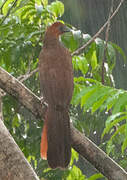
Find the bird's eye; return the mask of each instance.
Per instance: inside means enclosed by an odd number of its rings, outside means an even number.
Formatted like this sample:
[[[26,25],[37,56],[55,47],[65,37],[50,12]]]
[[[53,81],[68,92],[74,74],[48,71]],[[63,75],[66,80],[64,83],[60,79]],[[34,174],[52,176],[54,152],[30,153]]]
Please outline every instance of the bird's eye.
[[[64,32],[64,30],[63,26],[59,26],[59,28],[60,32]]]
[[[67,26],[63,25],[58,27],[60,28],[59,29],[61,33],[68,32],[70,32],[70,30]]]

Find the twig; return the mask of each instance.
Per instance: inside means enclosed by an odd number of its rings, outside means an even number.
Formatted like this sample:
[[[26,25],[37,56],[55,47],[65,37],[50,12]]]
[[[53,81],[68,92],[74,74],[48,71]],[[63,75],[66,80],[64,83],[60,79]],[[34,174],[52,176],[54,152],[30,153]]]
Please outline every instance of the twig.
[[[104,28],[108,25],[109,18],[107,21],[99,30],[92,38],[93,39],[91,39],[85,44],[81,47],[79,48],[71,54],[72,56],[77,55],[78,55],[89,45],[99,36],[102,31],[103,33]],[[110,22],[112,20],[115,15],[116,15],[119,10],[121,6],[124,1],[125,0],[121,0],[119,4],[116,9],[110,17]]]
[[[3,24],[6,19],[9,15],[11,11],[13,8],[13,6],[14,8],[18,0],[15,0],[14,2],[8,11],[6,15],[3,19],[1,23],[0,24],[1,26]]]
[[[106,55],[107,47],[109,36],[109,32],[111,23],[111,19],[110,18],[113,12],[113,10],[114,0],[112,0],[111,5],[110,11],[109,14],[108,21],[106,22],[108,22],[105,35],[105,41],[104,54],[102,64],[102,83],[104,86],[105,82],[104,76],[105,74],[105,66],[104,68],[106,60]]]
[[[17,79],[21,82],[25,81],[29,78],[34,74],[37,72],[38,72],[38,68],[35,69],[29,73],[27,73],[24,75],[19,76]]]

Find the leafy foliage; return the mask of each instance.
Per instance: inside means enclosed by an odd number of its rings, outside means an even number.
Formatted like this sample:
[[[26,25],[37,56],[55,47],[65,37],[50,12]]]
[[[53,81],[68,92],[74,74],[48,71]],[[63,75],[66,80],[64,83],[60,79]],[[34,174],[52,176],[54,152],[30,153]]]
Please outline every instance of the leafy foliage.
[[[107,152],[111,154],[113,158],[117,160],[120,159],[120,163],[126,168],[127,163],[125,160],[126,156],[127,140],[127,121],[126,123],[127,115],[126,111],[127,105],[127,92],[122,89],[116,89],[112,73],[116,60],[116,51],[121,54],[125,62],[126,57],[122,49],[114,43],[108,42],[106,54],[105,51],[105,41],[97,37],[94,42],[89,45],[79,56],[73,56],[74,77],[75,87],[72,102],[72,106],[70,114],[76,127],[83,132],[89,132],[88,135],[94,134],[95,130],[101,129],[102,137],[108,133],[109,136],[106,147]],[[6,69],[9,73],[22,80],[24,76],[28,74],[33,70],[37,68],[39,52],[43,44],[42,40],[47,26],[54,22],[64,14],[64,4],[60,1],[56,0],[49,4],[47,0],[7,0],[5,1],[0,1],[0,66]],[[72,157],[69,168],[70,169],[62,171],[58,169],[54,171],[49,168],[47,162],[40,159],[40,142],[41,132],[43,124],[41,120],[37,120],[23,107],[11,97],[6,95],[3,101],[4,105],[3,109],[5,122],[9,130],[13,136],[28,160],[32,165],[39,177],[53,180],[61,179],[65,179],[69,180],[74,179],[83,180],[81,179],[95,180],[104,176],[100,174],[96,174],[88,178],[84,174],[80,167],[75,164],[78,162],[78,155],[72,148]],[[62,36],[61,40],[68,49],[73,52],[92,38],[89,34],[84,34],[79,30],[72,26],[68,25],[72,30],[73,32]],[[36,95],[40,96],[40,93],[38,79],[38,72],[33,75],[24,82],[27,87],[33,91]],[[117,146],[121,147],[123,158],[121,158],[121,154],[117,152]],[[98,118],[101,113],[103,113],[103,122],[99,122]],[[102,72],[105,80],[105,85],[102,85]],[[102,71],[104,55],[106,60],[104,64],[104,71]],[[103,125],[105,122],[105,128],[102,134]],[[105,145],[105,141],[101,146]],[[108,113],[111,112],[111,117]]]

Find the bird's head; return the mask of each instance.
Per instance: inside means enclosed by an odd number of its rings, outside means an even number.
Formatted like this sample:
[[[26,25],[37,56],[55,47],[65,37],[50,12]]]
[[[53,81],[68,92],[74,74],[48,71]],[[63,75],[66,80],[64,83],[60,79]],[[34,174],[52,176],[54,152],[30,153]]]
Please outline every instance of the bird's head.
[[[70,32],[70,29],[62,23],[60,22],[55,22],[55,23],[48,27],[46,32],[47,34],[51,34],[53,36],[58,37],[62,34],[66,32]]]

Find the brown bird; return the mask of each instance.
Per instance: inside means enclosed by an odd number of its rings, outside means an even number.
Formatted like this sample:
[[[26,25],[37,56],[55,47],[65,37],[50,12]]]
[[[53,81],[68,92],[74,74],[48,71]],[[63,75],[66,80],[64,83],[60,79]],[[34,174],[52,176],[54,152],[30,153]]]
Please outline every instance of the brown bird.
[[[59,40],[59,36],[64,33],[70,31],[65,25],[60,22],[57,22],[48,27],[44,37],[44,41],[43,48],[40,54],[39,59],[39,66],[40,86],[44,99],[47,102],[48,106],[45,118],[44,127],[43,127],[41,143],[41,155],[42,159],[47,159],[50,167],[54,169],[58,167],[61,168],[66,168],[70,162],[71,154],[70,130],[70,121],[68,111],[70,102],[72,97],[73,89],[73,79],[72,58],[70,52],[63,46]]]

